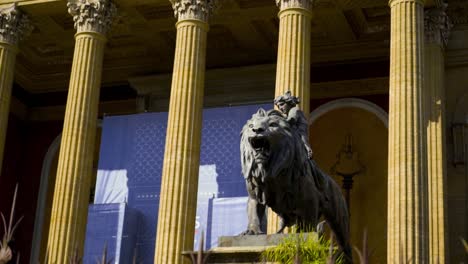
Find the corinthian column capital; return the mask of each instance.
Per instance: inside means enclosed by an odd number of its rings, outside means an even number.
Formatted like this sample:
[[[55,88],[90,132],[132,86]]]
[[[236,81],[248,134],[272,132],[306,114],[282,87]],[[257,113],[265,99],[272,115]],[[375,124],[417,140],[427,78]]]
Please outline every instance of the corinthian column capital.
[[[175,17],[179,20],[192,19],[200,20],[202,21],[207,22],[209,17],[218,6],[220,1],[216,0],[170,0],[173,8]]]
[[[12,45],[16,45],[18,41],[30,34],[33,28],[27,16],[20,11],[17,7],[15,2],[11,7],[0,9],[0,42],[4,42],[8,43]]]
[[[441,45],[439,46],[445,47],[447,44],[451,28],[454,27],[445,11],[447,6],[446,4],[442,7],[429,9],[425,10],[424,22],[425,30],[425,38],[426,42]]]
[[[312,7],[316,0],[275,0],[278,7],[282,10],[290,8],[301,8],[309,10],[312,10]]]
[[[78,33],[83,32],[96,32],[104,35],[108,32],[111,27],[113,23],[117,13],[117,9],[113,2],[109,0],[69,0],[68,5],[68,11],[73,17],[75,27]]]

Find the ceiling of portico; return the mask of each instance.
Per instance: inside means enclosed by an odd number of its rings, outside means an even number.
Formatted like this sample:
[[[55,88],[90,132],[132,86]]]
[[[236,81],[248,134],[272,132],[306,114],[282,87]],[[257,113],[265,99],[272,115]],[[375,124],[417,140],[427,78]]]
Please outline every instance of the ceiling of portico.
[[[168,0],[115,0],[121,15],[110,33],[105,55],[103,78],[104,86],[119,85],[127,82],[128,78],[171,72],[175,45],[176,29],[172,8]],[[376,60],[388,57],[390,15],[387,0],[319,0],[314,10],[312,25],[312,63],[319,65],[348,61],[369,60]],[[73,54],[75,31],[72,18],[67,12],[66,0],[39,0],[31,1],[23,0],[17,5],[30,16],[35,28],[31,35],[21,43],[16,65],[16,81],[23,89],[32,94],[67,90]],[[222,5],[210,22],[210,30],[208,35],[207,64],[208,69],[275,63],[278,37],[278,10],[274,0],[224,0]],[[12,2],[0,0],[0,4]]]
[[[110,34],[106,49],[103,76],[103,85],[123,84],[131,77],[170,72],[172,68],[176,33],[174,16],[169,0],[116,0],[120,13],[120,17]],[[324,63],[380,57],[388,56],[389,20],[389,11],[385,0],[321,0],[314,10],[312,26],[312,63]],[[16,78],[17,83],[30,93],[42,93],[67,89],[73,54],[75,31],[72,18],[67,12],[66,1],[50,1],[20,2],[19,7],[30,16],[35,28],[30,37],[21,43],[17,61]],[[273,0],[225,0],[210,22],[207,52],[207,69],[275,63],[278,37],[278,9]]]

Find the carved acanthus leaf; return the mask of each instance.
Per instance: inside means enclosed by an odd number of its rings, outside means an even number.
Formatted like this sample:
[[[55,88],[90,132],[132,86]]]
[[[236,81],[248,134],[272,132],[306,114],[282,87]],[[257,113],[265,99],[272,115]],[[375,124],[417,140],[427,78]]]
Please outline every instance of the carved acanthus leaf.
[[[173,8],[175,17],[179,20],[190,19],[194,19],[201,20],[207,22],[210,16],[216,9],[219,5],[219,0],[170,0]]]
[[[450,31],[453,26],[448,16],[445,11],[447,6],[445,5],[440,8],[435,8],[429,9],[425,11],[424,23],[425,29],[425,37],[427,42],[431,43],[435,43],[441,45],[446,46],[449,38]]]
[[[109,0],[69,0],[68,5],[68,11],[73,17],[75,27],[78,32],[84,32],[88,31],[101,33],[102,34],[106,34],[111,27],[116,17],[117,9],[113,2]]]
[[[311,10],[313,6],[317,1],[318,0],[275,0],[278,7],[282,10],[289,8],[303,8],[309,10]]]
[[[20,40],[26,37],[31,33],[33,28],[27,16],[18,9],[16,3],[11,6],[10,8],[0,9],[0,42],[5,42],[14,45]]]

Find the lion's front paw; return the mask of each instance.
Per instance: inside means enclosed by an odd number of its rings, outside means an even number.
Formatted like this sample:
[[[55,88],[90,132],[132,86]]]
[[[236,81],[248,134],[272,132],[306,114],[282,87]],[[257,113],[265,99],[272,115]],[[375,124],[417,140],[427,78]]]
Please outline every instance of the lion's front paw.
[[[240,234],[241,236],[248,235],[258,235],[265,234],[265,233],[259,230],[255,230],[249,229],[245,231]]]
[[[241,236],[250,235],[255,235],[254,231],[252,230],[247,230],[245,231],[240,234]]]

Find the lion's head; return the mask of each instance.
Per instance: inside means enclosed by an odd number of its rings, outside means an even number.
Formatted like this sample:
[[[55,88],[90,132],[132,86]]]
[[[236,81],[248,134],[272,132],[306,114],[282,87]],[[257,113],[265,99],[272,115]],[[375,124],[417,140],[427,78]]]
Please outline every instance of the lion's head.
[[[266,177],[274,177],[283,169],[291,166],[295,159],[307,157],[304,148],[297,132],[293,130],[287,120],[279,111],[275,110],[266,111],[260,108],[244,126],[241,133],[241,142],[240,146],[242,169],[245,178],[255,177],[259,177],[263,180]]]

